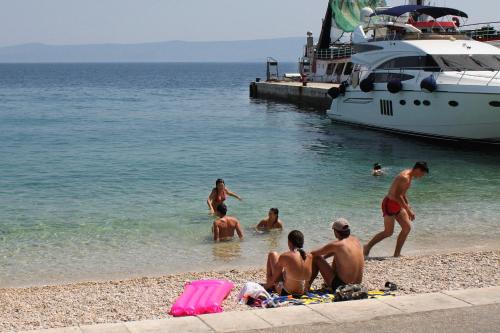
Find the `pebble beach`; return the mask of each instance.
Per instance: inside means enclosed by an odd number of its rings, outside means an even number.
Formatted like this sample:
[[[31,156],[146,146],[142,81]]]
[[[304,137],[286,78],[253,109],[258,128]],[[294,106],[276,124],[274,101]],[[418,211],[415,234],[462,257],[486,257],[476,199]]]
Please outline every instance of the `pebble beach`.
[[[186,273],[156,277],[147,277],[101,282],[82,282],[70,284],[20,288],[0,288],[0,332],[94,324],[153,319],[167,318],[170,307],[181,293],[186,282],[199,279],[228,279],[235,283],[235,288],[224,303],[224,311],[241,311],[252,309],[237,303],[237,294],[246,281],[264,282],[265,273],[263,269],[238,270]],[[457,289],[477,288],[500,285],[500,251],[463,252],[394,258],[371,258],[367,260],[363,284],[371,290],[382,288],[387,280],[396,283],[398,287],[397,295],[432,292]],[[316,286],[321,285],[322,279],[318,278],[315,282]]]

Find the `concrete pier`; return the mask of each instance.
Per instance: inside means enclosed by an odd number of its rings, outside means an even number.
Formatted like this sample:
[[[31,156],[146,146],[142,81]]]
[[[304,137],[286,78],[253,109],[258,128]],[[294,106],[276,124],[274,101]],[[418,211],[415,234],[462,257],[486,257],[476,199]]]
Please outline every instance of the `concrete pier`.
[[[328,94],[328,90],[331,88],[340,86],[338,84],[328,83],[323,83],[309,82],[304,87],[302,82],[272,81],[268,81],[264,82],[252,82],[250,85],[250,98],[256,98],[278,100],[307,106],[324,112],[330,108],[332,101],[331,97]]]

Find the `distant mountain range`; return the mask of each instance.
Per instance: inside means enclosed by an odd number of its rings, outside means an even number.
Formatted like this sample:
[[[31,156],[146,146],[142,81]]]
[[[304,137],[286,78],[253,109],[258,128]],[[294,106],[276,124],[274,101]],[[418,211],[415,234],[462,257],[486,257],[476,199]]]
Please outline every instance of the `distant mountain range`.
[[[175,41],[135,44],[99,44],[77,45],[49,45],[35,43],[4,47],[0,47],[0,63],[28,63],[51,62],[262,62],[266,57],[271,56],[283,62],[297,61],[301,54],[306,38],[300,37],[254,40],[230,41],[198,42]]]

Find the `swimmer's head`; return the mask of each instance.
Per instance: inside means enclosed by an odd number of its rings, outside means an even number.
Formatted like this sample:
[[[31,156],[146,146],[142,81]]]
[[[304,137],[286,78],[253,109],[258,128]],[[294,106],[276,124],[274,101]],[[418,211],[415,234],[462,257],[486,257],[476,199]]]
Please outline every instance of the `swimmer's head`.
[[[418,161],[420,162],[416,162],[412,170],[414,175],[416,178],[420,178],[428,174],[429,174],[429,169],[427,163],[424,161]]]
[[[373,167],[373,170],[377,171],[382,169],[382,167],[379,163],[375,163]]]
[[[278,208],[270,208],[268,215],[269,218],[271,219],[275,219],[277,220],[279,215],[279,211]]]
[[[219,217],[223,217],[226,216],[227,212],[227,207],[224,203],[220,203],[222,204],[217,205],[216,210],[216,212]]]
[[[225,184],[224,180],[220,178],[218,179],[217,179],[215,184],[217,189],[223,189]]]

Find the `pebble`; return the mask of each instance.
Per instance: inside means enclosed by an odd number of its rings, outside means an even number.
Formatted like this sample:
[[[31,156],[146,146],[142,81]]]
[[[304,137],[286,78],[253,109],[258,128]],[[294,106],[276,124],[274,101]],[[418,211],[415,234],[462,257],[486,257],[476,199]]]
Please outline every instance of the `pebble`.
[[[199,279],[228,279],[234,282],[236,287],[224,303],[225,311],[235,311],[250,310],[247,306],[238,304],[236,297],[243,284],[248,281],[263,282],[265,278],[264,269],[232,270],[228,271],[189,273],[157,277],[146,277],[134,279],[103,282],[90,282],[38,287],[0,289],[0,332],[61,327],[88,324],[168,318],[168,311],[175,300],[182,292],[186,282]],[[367,259],[363,284],[371,290],[383,288],[387,280],[399,286],[398,295],[466,288],[477,288],[500,285],[500,251],[484,251],[395,258]],[[324,282],[319,277],[314,283],[318,288]]]

